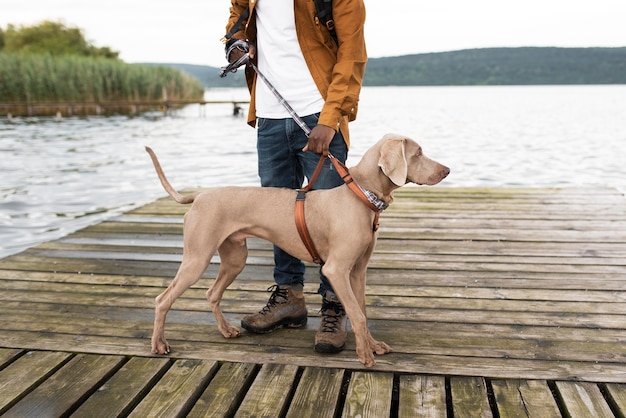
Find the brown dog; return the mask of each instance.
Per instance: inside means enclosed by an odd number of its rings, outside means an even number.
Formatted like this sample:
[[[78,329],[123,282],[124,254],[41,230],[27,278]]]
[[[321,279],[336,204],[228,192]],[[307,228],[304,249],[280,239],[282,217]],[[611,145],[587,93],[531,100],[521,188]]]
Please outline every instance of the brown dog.
[[[247,257],[246,238],[254,236],[270,241],[299,259],[312,262],[311,256],[299,236],[294,219],[296,191],[292,189],[248,187],[227,187],[207,190],[184,196],[175,191],[166,178],[153,151],[146,148],[152,159],[161,182],[167,192],[179,203],[194,203],[184,217],[184,248],[182,262],[175,278],[165,291],[156,298],[155,319],[151,351],[156,354],[166,354],[171,351],[164,334],[164,324],[167,313],[176,299],[188,288],[197,282],[208,266],[215,252],[219,253],[221,262],[219,272],[207,295],[220,332],[228,339],[241,335],[239,329],[229,323],[221,312],[220,303],[224,291],[244,268]],[[378,235],[371,230],[375,214],[345,185],[334,189],[312,191],[307,194],[306,210],[310,234],[324,264],[322,268],[350,319],[356,340],[356,350],[359,361],[369,368],[375,364],[374,354],[383,355],[392,349],[386,344],[373,339],[367,326],[365,300],[366,269]],[[359,163],[350,169],[350,173],[358,185],[371,192],[388,204],[392,201],[394,190],[409,182],[421,185],[435,185],[449,174],[450,169],[424,156],[421,147],[411,139],[389,133],[366,152]]]

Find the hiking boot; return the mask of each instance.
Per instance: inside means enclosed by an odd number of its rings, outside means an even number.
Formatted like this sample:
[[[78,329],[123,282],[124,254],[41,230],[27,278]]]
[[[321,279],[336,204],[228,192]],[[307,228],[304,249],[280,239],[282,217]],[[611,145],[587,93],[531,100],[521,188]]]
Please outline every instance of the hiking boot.
[[[267,333],[279,327],[283,326],[293,328],[304,326],[307,322],[307,311],[303,292],[300,286],[295,287],[282,285],[275,285],[268,288],[268,292],[273,292],[265,307],[257,313],[244,317],[241,322],[242,327],[247,330],[254,333]]]
[[[315,351],[319,353],[337,353],[342,351],[345,347],[347,336],[347,317],[344,308],[334,294],[328,294],[323,298],[321,312],[322,315],[320,325],[315,337]]]

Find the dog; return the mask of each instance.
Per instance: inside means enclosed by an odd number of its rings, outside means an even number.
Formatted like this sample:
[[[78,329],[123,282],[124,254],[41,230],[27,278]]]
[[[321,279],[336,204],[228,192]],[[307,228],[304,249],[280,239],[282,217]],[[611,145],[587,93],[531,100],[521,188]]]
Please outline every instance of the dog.
[[[152,354],[167,354],[171,351],[164,332],[166,314],[176,299],[199,280],[217,250],[221,260],[218,275],[206,295],[216,319],[218,328],[226,339],[240,336],[240,330],[228,322],[221,311],[220,302],[224,291],[244,268],[248,253],[245,239],[256,236],[271,242],[301,260],[312,261],[312,257],[299,236],[294,218],[297,191],[285,188],[255,187],[227,187],[204,190],[188,195],[181,195],[170,185],[154,152],[147,147],[159,179],[167,193],[178,203],[192,205],[184,217],[184,245],[182,262],[174,279],[164,292],[156,297],[154,328],[151,343]],[[332,189],[307,192],[306,210],[310,235],[323,262],[322,272],[328,278],[350,321],[355,335],[357,357],[365,367],[375,366],[375,354],[382,355],[391,351],[391,346],[372,337],[367,326],[365,298],[366,269],[378,236],[372,226],[376,214],[345,184]],[[387,134],[367,151],[357,165],[348,169],[351,176],[360,187],[371,192],[387,204],[392,202],[394,190],[408,183],[423,185],[436,185],[449,174],[451,169],[423,155],[421,147],[414,141],[398,134]]]

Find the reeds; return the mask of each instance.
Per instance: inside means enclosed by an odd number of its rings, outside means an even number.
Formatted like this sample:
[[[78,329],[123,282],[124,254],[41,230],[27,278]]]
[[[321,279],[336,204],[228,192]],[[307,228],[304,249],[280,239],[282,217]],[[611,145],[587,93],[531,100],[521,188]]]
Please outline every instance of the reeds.
[[[0,103],[28,103],[79,102],[97,103],[110,102],[131,102],[163,100],[165,91],[169,100],[188,100],[201,99],[205,89],[198,80],[176,69],[155,66],[131,64],[111,59],[70,56],[35,55],[0,53]]]

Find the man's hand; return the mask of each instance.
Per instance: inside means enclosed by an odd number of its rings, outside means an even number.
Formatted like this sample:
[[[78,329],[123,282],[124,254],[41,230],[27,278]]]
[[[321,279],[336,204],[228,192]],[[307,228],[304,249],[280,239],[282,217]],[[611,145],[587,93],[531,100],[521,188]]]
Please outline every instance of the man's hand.
[[[238,48],[234,48],[231,52],[228,58],[229,63],[232,63],[241,58],[246,52],[243,50]],[[254,58],[256,51],[256,47],[253,45],[249,44],[248,46],[248,50],[249,58],[252,59]]]
[[[329,146],[332,140],[335,135],[335,130],[327,126],[318,124],[312,130],[309,136],[308,141],[306,145],[303,149],[303,151],[309,151],[326,156],[329,154]]]

